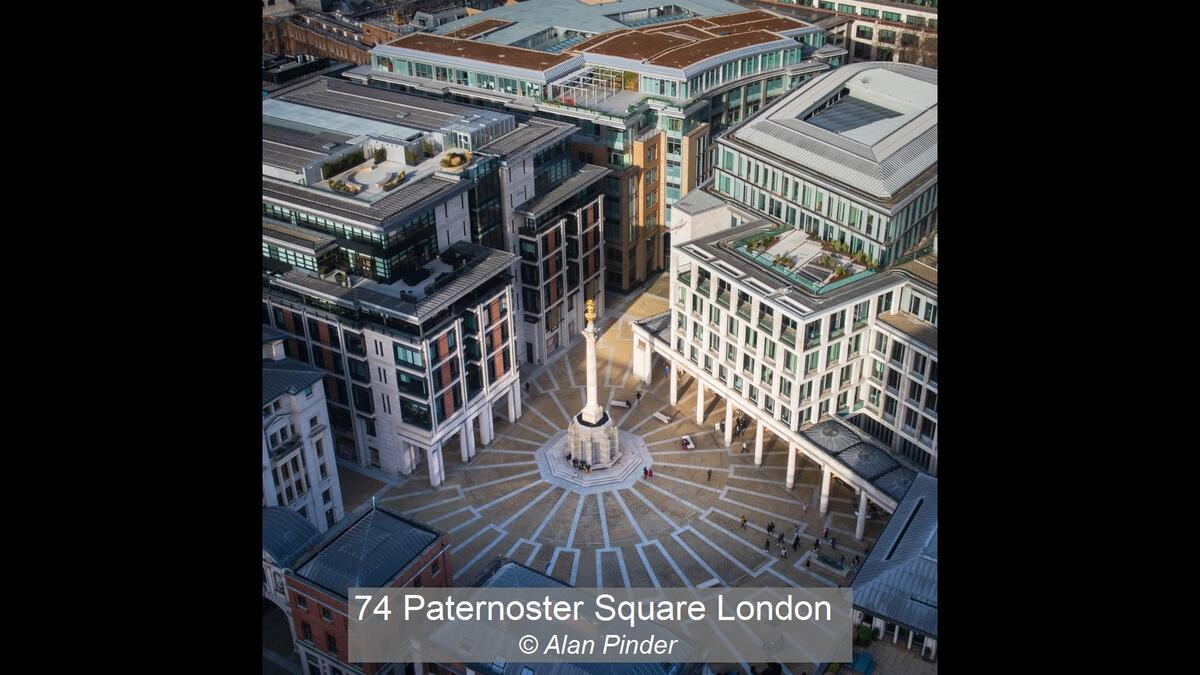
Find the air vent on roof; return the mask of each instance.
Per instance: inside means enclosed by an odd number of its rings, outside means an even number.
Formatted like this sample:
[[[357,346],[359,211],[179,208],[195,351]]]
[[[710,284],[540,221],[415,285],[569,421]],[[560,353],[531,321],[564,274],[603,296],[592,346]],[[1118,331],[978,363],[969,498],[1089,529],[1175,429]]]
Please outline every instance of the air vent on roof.
[[[322,144],[321,148],[324,150],[331,150],[335,148],[337,144],[332,142]]]
[[[764,294],[768,294],[772,292],[772,290],[764,284],[754,279],[747,279],[745,283],[755,289]]]
[[[696,255],[706,260],[712,260],[714,256],[711,254],[701,249],[694,245],[690,245],[686,247],[687,251]]]

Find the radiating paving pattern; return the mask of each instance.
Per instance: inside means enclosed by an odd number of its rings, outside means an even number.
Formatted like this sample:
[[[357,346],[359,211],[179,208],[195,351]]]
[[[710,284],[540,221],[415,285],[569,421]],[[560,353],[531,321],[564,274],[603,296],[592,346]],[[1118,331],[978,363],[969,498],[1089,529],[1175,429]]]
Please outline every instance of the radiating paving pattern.
[[[669,406],[669,380],[660,361],[650,386],[632,377],[632,342],[628,322],[666,310],[666,276],[647,291],[626,301],[611,295],[597,348],[599,397],[604,401],[629,399],[631,408],[607,407],[622,431],[641,436],[652,461],[653,480],[642,479],[640,469],[633,485],[584,494],[564,483],[553,484],[544,478],[534,453],[565,430],[571,415],[582,407],[585,363],[582,340],[531,379],[518,424],[508,424],[501,405],[496,412],[496,439],[467,466],[458,462],[458,448],[445,448],[447,481],[436,490],[414,477],[385,494],[379,502],[450,533],[456,584],[469,585],[497,555],[507,556],[576,586],[619,587],[695,586],[714,583],[732,586],[832,586],[849,582],[814,561],[807,567],[814,540],[827,525],[837,540],[836,553],[823,543],[820,553],[864,558],[864,548],[878,537],[886,521],[868,519],[863,543],[854,541],[856,499],[848,488],[835,482],[827,515],[819,514],[820,469],[800,456],[794,489],[785,489],[786,445],[767,433],[762,466],[754,466],[753,454],[741,454],[741,441],[755,438],[753,425],[727,449],[714,426],[724,419],[724,401],[708,398],[703,423],[695,424],[695,382],[681,375],[678,405]],[[812,664],[788,664],[793,675],[814,671]],[[784,532],[788,558],[781,559],[778,533]],[[697,448],[682,451],[680,441],[686,434]],[[664,425],[652,414],[663,411],[673,421]],[[772,520],[778,527],[768,543],[767,526]],[[797,525],[801,532],[796,550],[791,547]]]

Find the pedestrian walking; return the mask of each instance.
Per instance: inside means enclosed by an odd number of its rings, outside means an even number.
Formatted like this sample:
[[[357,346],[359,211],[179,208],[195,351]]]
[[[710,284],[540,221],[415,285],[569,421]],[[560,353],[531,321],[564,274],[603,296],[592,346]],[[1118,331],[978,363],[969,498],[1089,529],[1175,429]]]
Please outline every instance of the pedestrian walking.
[[[805,558],[805,567],[808,568],[810,567],[810,559]]]
[[[840,556],[840,558],[839,565],[844,567],[845,565],[845,558],[844,554]]]
[[[707,478],[710,483],[711,481],[712,473],[712,469],[708,467],[707,474]]]
[[[646,467],[643,467],[643,476],[644,480],[648,475],[648,471]]]
[[[767,537],[765,541],[764,548],[765,550],[769,552],[770,550],[770,537]]]
[[[650,469],[649,472],[649,477],[652,481],[654,474],[654,473],[652,469]]]
[[[642,396],[642,392],[641,391],[637,391],[636,394],[636,398],[639,402]]]
[[[741,518],[741,527],[742,529],[746,529],[747,521],[746,517],[743,515]]]
[[[794,538],[792,547],[793,551],[798,551],[798,546],[800,539],[798,535]]]
[[[746,454],[748,451],[748,445],[745,441],[742,444],[742,454]]]
[[[783,559],[787,559],[787,551],[786,547],[781,547],[781,558]]]
[[[802,507],[802,518],[807,516],[808,504],[803,502]]]
[[[830,537],[830,544],[832,549],[836,551],[836,537],[832,537],[831,539]]]
[[[777,540],[781,547],[784,541],[784,532],[780,531]]]
[[[856,554],[853,559],[853,564],[856,568],[859,563],[859,558]]]
[[[829,529],[827,525],[825,528],[824,526],[822,538],[828,539],[829,537]]]

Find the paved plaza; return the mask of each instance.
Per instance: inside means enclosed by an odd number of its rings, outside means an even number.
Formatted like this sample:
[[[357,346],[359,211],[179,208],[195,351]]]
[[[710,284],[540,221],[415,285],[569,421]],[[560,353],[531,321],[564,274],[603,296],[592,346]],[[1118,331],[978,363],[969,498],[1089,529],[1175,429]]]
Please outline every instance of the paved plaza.
[[[585,371],[584,344],[580,339],[549,366],[521,380],[529,383],[520,420],[509,425],[503,403],[496,407],[496,439],[465,466],[455,441],[444,447],[446,481],[431,489],[423,467],[405,481],[378,493],[379,503],[448,533],[453,548],[454,584],[469,585],[496,556],[506,556],[573,585],[602,587],[727,586],[835,586],[851,580],[813,562],[806,568],[814,540],[827,525],[837,541],[836,553],[823,543],[821,553],[865,557],[865,549],[880,535],[886,520],[868,520],[863,543],[854,541],[853,492],[834,480],[828,513],[822,517],[818,508],[821,473],[816,464],[798,457],[796,486],[785,489],[786,444],[766,433],[762,466],[753,464],[754,424],[726,448],[714,425],[724,419],[724,401],[708,398],[703,423],[695,424],[696,382],[681,374],[678,405],[669,405],[669,382],[663,361],[656,361],[652,384],[644,385],[631,374],[632,336],[628,323],[667,310],[668,278],[663,274],[648,290],[626,297],[610,296],[607,315],[597,321],[602,335],[597,345],[599,401],[630,400],[631,408],[607,407],[621,430],[642,437],[652,461],[653,478],[614,485],[607,489],[578,491],[562,481],[545,479],[534,454],[563,430],[584,404]],[[772,520],[785,535],[788,558],[782,560],[776,535],[766,551],[766,526]],[[788,664],[793,675],[815,670],[812,664]],[[800,546],[792,550],[792,531],[800,525]],[[689,435],[696,448],[683,451],[679,441]],[[672,418],[666,425],[652,415],[657,411]],[[750,454],[741,454],[742,440],[750,444]],[[716,673],[731,669],[713,664]]]

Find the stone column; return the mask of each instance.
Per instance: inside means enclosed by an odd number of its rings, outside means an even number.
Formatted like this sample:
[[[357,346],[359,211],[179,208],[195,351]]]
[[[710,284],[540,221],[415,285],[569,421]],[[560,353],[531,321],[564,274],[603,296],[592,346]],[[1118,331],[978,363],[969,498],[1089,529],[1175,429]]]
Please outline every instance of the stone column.
[[[603,415],[603,408],[598,404],[597,366],[596,343],[598,336],[598,332],[594,324],[595,314],[593,300],[588,300],[586,306],[586,311],[584,315],[587,324],[582,333],[585,341],[586,355],[586,389],[585,404],[581,413],[582,420],[591,424],[599,421]]]
[[[787,477],[786,484],[787,489],[792,489],[794,485],[797,448],[789,443],[788,448]]]
[[[696,423],[699,425],[703,423],[704,411],[704,384],[698,377],[696,380],[697,390]]]
[[[510,424],[515,424],[517,418],[516,407],[519,404],[514,400],[519,401],[520,396],[514,388],[510,387],[506,392],[507,412],[507,418]]]
[[[495,440],[494,423],[494,414],[491,403],[485,406],[480,418],[481,422],[481,437],[485,446],[489,445]]]
[[[512,388],[513,396],[512,400],[515,406],[515,412],[511,413],[514,418],[519,419],[523,413],[520,382],[519,379],[514,384]]]
[[[670,376],[670,382],[669,401],[672,406],[676,405],[678,401],[678,372],[677,367],[673,364],[669,364]]]
[[[428,468],[431,486],[436,487],[440,485],[444,479],[444,469],[441,448],[441,444],[435,444],[428,449],[427,455]]]
[[[820,501],[820,512],[823,516],[828,511],[828,507],[831,478],[832,475],[829,466],[825,465],[822,468],[822,479]]]
[[[475,418],[469,417],[466,422],[467,436],[468,458],[473,458],[476,454],[476,445],[474,429],[475,423]]]
[[[734,411],[734,407],[729,397],[726,395],[726,409],[724,430],[725,442],[726,446],[730,446],[733,441]]]
[[[761,421],[756,421],[755,463],[757,466],[762,464],[764,437],[764,426]]]
[[[471,424],[469,417],[460,428],[459,437],[459,442],[460,446],[462,463],[466,464],[470,457],[468,437],[472,435]]]
[[[859,510],[857,516],[855,539],[862,542],[865,528],[865,516],[867,509],[867,494],[865,490],[860,490]]]

